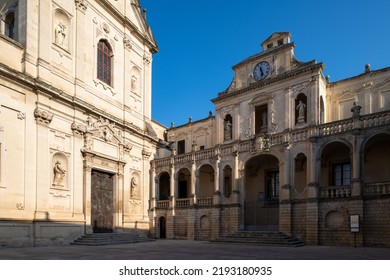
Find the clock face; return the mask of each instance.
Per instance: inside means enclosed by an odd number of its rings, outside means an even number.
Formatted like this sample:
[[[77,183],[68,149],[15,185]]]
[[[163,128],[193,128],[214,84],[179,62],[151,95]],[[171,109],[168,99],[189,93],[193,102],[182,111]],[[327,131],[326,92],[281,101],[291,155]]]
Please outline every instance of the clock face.
[[[253,71],[253,77],[258,81],[263,79],[267,77],[270,71],[270,67],[268,63],[265,61],[261,61],[263,62],[259,62],[255,67]]]

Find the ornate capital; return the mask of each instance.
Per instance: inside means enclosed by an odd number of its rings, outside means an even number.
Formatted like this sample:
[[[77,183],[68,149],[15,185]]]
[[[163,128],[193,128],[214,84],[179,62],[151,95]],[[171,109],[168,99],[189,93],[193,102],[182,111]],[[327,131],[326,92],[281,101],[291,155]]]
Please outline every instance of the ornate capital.
[[[53,118],[54,114],[51,113],[45,110],[38,108],[36,108],[34,112],[34,116],[36,120],[37,123],[40,124],[45,125],[49,125],[51,122]]]
[[[132,48],[132,44],[130,36],[129,36],[126,34],[123,39],[123,41],[125,48],[129,49],[130,51]]]
[[[152,59],[151,55],[150,55],[146,53],[145,53],[143,58],[144,62],[144,64],[149,65],[150,65],[150,64],[152,60]]]
[[[84,13],[85,13],[85,12],[87,9],[87,4],[85,0],[75,0],[75,5],[77,10],[78,9]]]
[[[87,127],[85,125],[76,123],[77,122],[73,122],[71,126],[71,129],[75,135],[77,135],[81,136],[87,131]]]
[[[148,151],[144,149],[142,150],[142,154],[144,158],[145,159],[149,159],[151,155],[151,152]]]

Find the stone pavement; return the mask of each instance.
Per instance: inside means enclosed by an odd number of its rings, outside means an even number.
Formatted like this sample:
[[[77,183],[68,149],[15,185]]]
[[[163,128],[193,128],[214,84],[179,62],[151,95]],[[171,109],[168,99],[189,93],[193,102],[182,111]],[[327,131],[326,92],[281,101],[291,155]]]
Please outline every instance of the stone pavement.
[[[0,259],[3,260],[171,260],[271,260],[390,260],[390,248],[374,248],[362,247],[358,248],[348,247],[312,246],[306,246],[294,248],[286,247],[275,247],[237,244],[215,243],[211,243],[204,241],[170,240],[159,240],[152,242],[116,245],[94,246],[77,246],[73,245],[45,247],[5,248],[0,248]]]

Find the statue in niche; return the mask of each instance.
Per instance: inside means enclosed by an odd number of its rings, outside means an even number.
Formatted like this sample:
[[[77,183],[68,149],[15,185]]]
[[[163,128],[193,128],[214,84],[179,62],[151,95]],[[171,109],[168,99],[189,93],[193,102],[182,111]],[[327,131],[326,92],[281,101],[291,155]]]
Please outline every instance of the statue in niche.
[[[231,140],[232,138],[232,125],[230,121],[231,120],[227,120],[226,122],[225,120],[224,134],[225,132],[224,137],[224,139],[227,140]]]
[[[298,124],[305,123],[305,116],[304,118],[306,106],[300,99],[299,103],[296,108],[298,111],[298,117],[297,122]]]
[[[131,81],[131,91],[133,92],[137,92],[137,77],[134,75],[133,74]]]
[[[65,176],[66,172],[66,171],[62,166],[61,162],[58,160],[57,160],[54,166],[53,170],[54,174],[53,185],[63,186],[63,180]]]
[[[135,176],[134,175],[131,179],[130,186],[131,187],[130,191],[130,195],[131,197],[135,197],[137,196],[136,194],[138,185],[137,180]]]
[[[55,29],[55,43],[60,46],[64,46],[65,44],[65,39],[67,35],[66,32],[66,25],[64,24],[60,21],[57,25]]]

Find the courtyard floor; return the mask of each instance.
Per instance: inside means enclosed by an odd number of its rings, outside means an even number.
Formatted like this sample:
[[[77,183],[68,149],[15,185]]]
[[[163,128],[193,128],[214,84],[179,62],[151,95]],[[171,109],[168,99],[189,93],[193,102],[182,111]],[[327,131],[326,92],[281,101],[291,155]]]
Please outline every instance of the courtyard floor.
[[[129,244],[96,246],[85,246],[75,245],[44,247],[0,248],[0,259],[3,260],[390,260],[390,248],[348,247],[312,246],[306,246],[294,248],[288,247],[281,247],[259,246],[240,244],[214,243],[202,241],[172,240],[158,240],[151,242]]]

